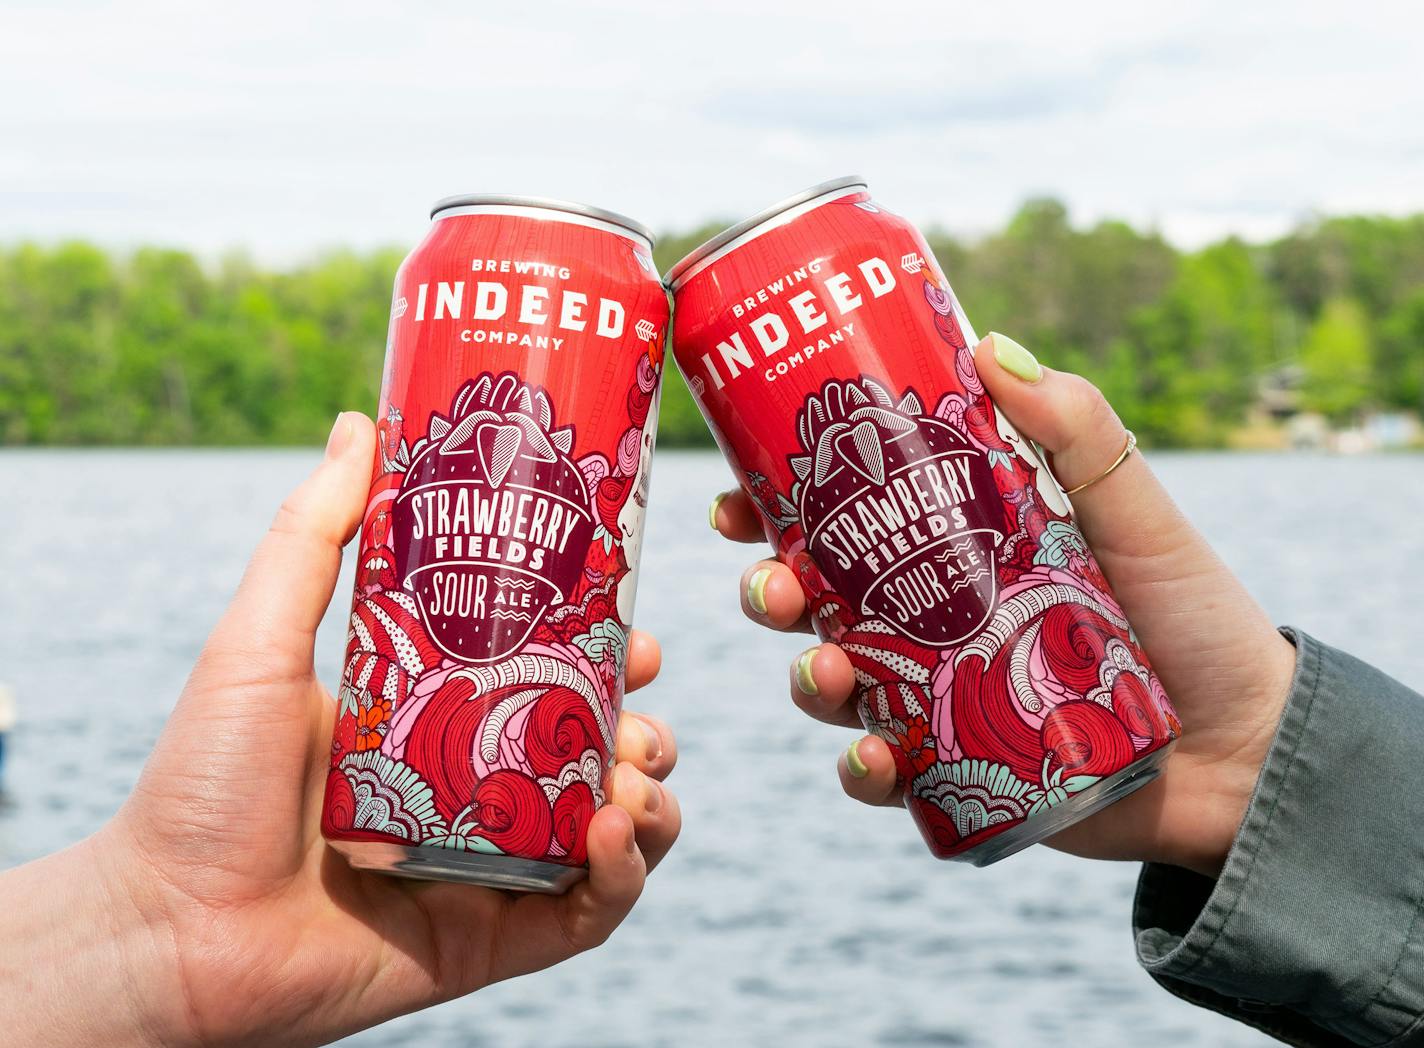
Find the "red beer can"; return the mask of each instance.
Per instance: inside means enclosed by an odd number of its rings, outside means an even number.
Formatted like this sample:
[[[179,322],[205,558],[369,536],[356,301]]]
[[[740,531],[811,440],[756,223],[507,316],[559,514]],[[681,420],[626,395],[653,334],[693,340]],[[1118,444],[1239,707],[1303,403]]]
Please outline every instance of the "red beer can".
[[[585,875],[587,825],[605,799],[621,702],[670,304],[652,262],[652,234],[630,219],[591,207],[532,198],[482,195],[449,198],[435,205],[430,232],[403,262],[396,277],[378,416],[378,449],[364,522],[322,821],[324,837],[357,868],[558,893]]]
[[[668,279],[675,296],[674,354],[720,446],[758,508],[777,554],[800,578],[818,635],[843,647],[856,672],[859,712],[868,730],[889,742],[910,809],[935,855],[986,865],[1055,833],[1153,779],[1181,726],[1050,473],[986,395],[973,364],[971,327],[923,237],[911,224],[874,204],[862,179],[844,178],[814,187],[718,235],[672,268]]]

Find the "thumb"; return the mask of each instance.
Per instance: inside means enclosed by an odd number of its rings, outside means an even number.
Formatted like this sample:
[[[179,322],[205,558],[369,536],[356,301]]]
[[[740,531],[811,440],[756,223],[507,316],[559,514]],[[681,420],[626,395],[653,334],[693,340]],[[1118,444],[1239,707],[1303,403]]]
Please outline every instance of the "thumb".
[[[1039,443],[1047,453],[1052,472],[1066,488],[1092,482],[1072,497],[1074,518],[1099,557],[1110,561],[1118,556],[1137,558],[1198,548],[1203,542],[1156,478],[1140,453],[1129,454],[1116,468],[1103,475],[1122,454],[1127,443],[1127,431],[1114,410],[1094,385],[1080,376],[1043,367],[1026,348],[1003,335],[992,331],[974,350],[976,370],[994,402],[1023,435]]]
[[[208,657],[231,651],[258,665],[269,679],[296,679],[312,672],[315,632],[331,599],[340,569],[342,548],[358,528],[369,490],[375,440],[373,423],[360,412],[344,412],[336,418],[322,462],[284,501],[250,561],[232,603],[208,641]]]

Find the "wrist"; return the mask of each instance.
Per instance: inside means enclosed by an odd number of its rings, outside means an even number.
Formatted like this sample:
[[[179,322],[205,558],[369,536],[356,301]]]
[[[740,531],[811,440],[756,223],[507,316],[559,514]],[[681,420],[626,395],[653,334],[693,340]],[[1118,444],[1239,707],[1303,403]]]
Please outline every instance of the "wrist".
[[[169,1046],[183,1042],[183,998],[171,946],[136,901],[110,826],[62,851],[0,874],[5,896],[20,903],[0,912],[0,993],[27,1006],[10,1010],[5,1039],[29,1045]]]
[[[1249,760],[1215,761],[1210,770],[1210,782],[1198,789],[1193,810],[1187,820],[1174,820],[1168,824],[1174,828],[1158,845],[1140,857],[1146,861],[1177,866],[1213,879],[1218,879],[1238,835],[1260,774],[1261,762]],[[1185,826],[1177,827],[1176,822],[1185,822]]]
[[[1296,646],[1273,628],[1262,640],[1259,651],[1259,673],[1239,705],[1245,713],[1234,722],[1211,728],[1216,737],[1206,753],[1196,752],[1186,757],[1200,764],[1191,777],[1193,784],[1192,810],[1188,819],[1172,821],[1158,854],[1147,859],[1185,868],[1217,879],[1239,834],[1279,728],[1296,673]]]

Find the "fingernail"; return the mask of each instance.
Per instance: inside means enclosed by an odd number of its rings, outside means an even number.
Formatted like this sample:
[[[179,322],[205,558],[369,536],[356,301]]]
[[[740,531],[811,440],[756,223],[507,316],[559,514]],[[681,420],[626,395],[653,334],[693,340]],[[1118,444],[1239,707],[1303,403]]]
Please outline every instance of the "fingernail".
[[[353,428],[351,422],[347,417],[347,413],[343,412],[338,414],[332,428],[326,445],[325,454],[325,459],[334,459],[340,456],[349,444],[353,433]]]
[[[645,743],[645,759],[652,761],[660,757],[663,751],[662,742],[660,734],[652,725],[635,715],[634,719],[644,735]]]
[[[719,509],[722,503],[727,497],[729,493],[724,491],[715,496],[710,505],[708,518],[710,526],[714,531],[718,530],[717,517]]]
[[[1037,383],[1043,376],[1042,367],[1030,351],[1014,340],[998,332],[990,332],[989,337],[992,342],[995,360],[1002,368],[1028,384]]]
[[[804,695],[815,696],[819,694],[819,689],[814,679],[812,666],[815,656],[819,650],[819,646],[807,650],[800,655],[796,661],[795,671],[797,686]]]
[[[771,570],[767,568],[761,568],[752,575],[747,586],[747,601],[751,608],[760,615],[764,615],[768,612],[765,600],[765,588],[771,576]]]
[[[859,779],[867,777],[869,770],[860,757],[858,751],[858,739],[847,748],[845,756],[848,770],[853,777]]]
[[[663,803],[662,788],[658,782],[650,778],[645,778],[645,794],[644,811],[650,814],[655,813],[661,808]]]

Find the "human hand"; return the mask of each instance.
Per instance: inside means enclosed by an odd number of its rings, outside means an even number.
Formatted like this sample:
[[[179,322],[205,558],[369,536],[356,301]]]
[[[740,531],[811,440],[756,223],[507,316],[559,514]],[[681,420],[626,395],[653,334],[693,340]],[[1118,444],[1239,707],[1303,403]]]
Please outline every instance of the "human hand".
[[[1185,727],[1158,780],[1050,839],[1050,845],[1087,857],[1162,861],[1217,876],[1238,829],[1278,723],[1295,665],[1295,650],[1171,500],[1141,454],[1133,454],[1114,472],[1073,497],[1074,515]],[[975,347],[976,368],[992,399],[1022,434],[1042,444],[1056,476],[1070,487],[1098,474],[1122,451],[1125,427],[1098,390],[1082,377],[1044,368],[1038,381],[1027,382],[999,365],[992,336]],[[851,661],[834,643],[824,643],[799,656],[791,666],[791,695],[797,706],[817,720],[859,728]],[[804,595],[792,570],[770,558],[748,568],[741,580],[743,613],[778,631],[811,631]],[[902,799],[889,746],[873,735],[853,743],[838,761],[842,786],[851,797],[870,804],[901,805]],[[761,519],[746,492],[734,491],[714,502],[711,522],[726,537],[745,542],[765,541]],[[759,611],[750,600],[754,581]]]
[[[24,1044],[314,1045],[507,978],[541,969],[601,943],[624,918],[681,828],[678,802],[661,783],[677,760],[674,737],[657,719],[630,713],[621,717],[609,804],[595,814],[588,828],[589,877],[562,896],[508,894],[474,886],[410,881],[355,870],[325,844],[318,829],[335,705],[312,668],[314,636],[337,581],[342,547],[360,523],[375,449],[372,422],[355,412],[339,416],[322,463],[287,499],[251,561],[233,603],[212,633],[131,797],[106,827],[70,849],[0,875],[7,899],[25,901],[0,913],[0,983],[12,1005],[5,1037]],[[653,638],[635,631],[628,650],[627,691],[647,684],[657,673],[661,654]]]

